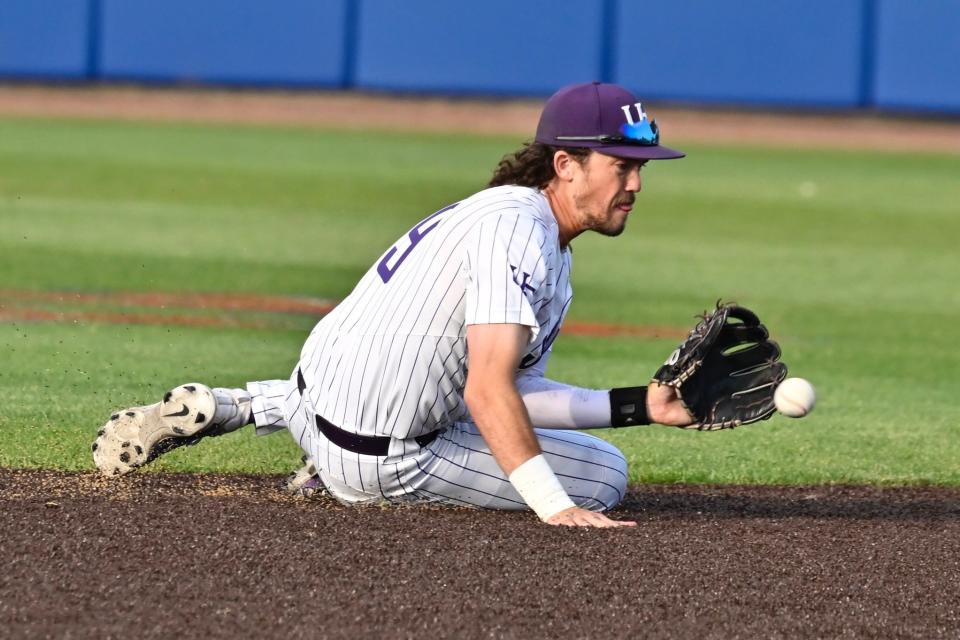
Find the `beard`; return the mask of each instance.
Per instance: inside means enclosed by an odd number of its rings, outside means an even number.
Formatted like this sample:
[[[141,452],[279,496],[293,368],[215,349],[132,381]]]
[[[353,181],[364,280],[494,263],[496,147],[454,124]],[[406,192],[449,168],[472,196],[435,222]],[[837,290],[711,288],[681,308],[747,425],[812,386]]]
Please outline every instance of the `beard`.
[[[592,213],[587,218],[590,229],[605,236],[611,237],[615,237],[620,235],[624,232],[628,215],[619,211],[618,206],[622,204],[632,204],[633,200],[617,203],[612,206],[613,213],[601,214]]]
[[[609,219],[604,224],[593,227],[593,230],[605,236],[614,237],[621,235],[625,229],[626,223],[626,219],[625,217],[621,220]]]
[[[604,208],[599,207],[591,195],[587,193],[578,193],[573,196],[575,207],[583,213],[584,229],[592,230],[604,236],[613,237],[621,235],[625,229],[628,215],[617,208],[622,205],[634,205],[636,199],[634,194],[623,194],[615,201],[610,203]]]

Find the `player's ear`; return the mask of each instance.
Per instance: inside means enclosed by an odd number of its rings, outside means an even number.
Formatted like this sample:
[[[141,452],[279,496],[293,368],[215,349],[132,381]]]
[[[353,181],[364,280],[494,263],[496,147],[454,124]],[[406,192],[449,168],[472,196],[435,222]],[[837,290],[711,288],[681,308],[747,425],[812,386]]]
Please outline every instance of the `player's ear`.
[[[555,152],[553,159],[553,166],[556,176],[562,181],[569,181],[573,179],[574,165],[578,165],[576,159],[567,152],[563,150],[559,150]]]

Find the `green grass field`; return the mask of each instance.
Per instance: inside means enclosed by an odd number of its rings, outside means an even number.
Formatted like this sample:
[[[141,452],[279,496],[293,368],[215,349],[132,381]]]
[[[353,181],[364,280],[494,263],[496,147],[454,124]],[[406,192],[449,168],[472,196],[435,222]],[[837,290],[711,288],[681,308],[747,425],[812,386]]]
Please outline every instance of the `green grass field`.
[[[820,395],[817,410],[804,421],[782,418],[732,431],[700,433],[655,426],[601,433],[629,454],[632,480],[646,482],[960,484],[960,371],[955,326],[960,313],[960,156],[687,146],[688,159],[654,164],[644,170],[645,189],[623,237],[580,237],[575,243],[575,301],[569,318],[601,322],[684,326],[718,298],[733,299],[758,311],[781,344],[792,374],[813,380]],[[0,289],[63,292],[246,292],[340,299],[385,247],[425,215],[480,188],[503,153],[518,147],[520,139],[276,128],[0,119]],[[240,386],[247,380],[287,377],[312,322],[306,317],[277,329],[135,326],[92,322],[0,321],[0,466],[92,470],[89,444],[111,410],[154,401],[168,387],[193,379],[217,386]],[[549,375],[557,379],[597,388],[643,383],[675,345],[670,339],[564,337],[556,345]],[[299,462],[299,451],[284,433],[261,439],[245,432],[176,451],[153,464],[151,470],[285,473]],[[0,298],[7,308],[23,303]]]

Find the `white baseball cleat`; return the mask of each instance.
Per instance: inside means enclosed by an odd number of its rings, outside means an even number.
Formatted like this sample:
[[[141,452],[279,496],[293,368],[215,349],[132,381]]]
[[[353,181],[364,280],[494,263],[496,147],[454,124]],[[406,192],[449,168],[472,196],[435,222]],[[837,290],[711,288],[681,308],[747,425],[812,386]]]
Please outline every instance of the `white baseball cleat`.
[[[92,446],[94,462],[103,474],[109,476],[124,475],[149,462],[166,452],[183,445],[194,444],[207,434],[202,433],[213,424],[217,411],[219,397],[207,386],[197,383],[188,383],[175,388],[165,394],[162,401],[148,406],[135,407],[113,414],[108,422],[98,431],[98,435]]]

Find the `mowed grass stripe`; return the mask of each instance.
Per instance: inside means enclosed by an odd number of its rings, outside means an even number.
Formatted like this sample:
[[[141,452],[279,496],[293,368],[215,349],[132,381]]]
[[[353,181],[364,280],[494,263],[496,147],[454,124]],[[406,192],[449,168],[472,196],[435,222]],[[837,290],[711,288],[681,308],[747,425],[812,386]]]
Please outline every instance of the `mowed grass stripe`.
[[[960,306],[958,251],[960,189],[957,156],[810,151],[693,146],[685,160],[653,164],[644,170],[644,188],[625,234],[615,240],[588,234],[575,240],[573,322],[678,327],[722,297],[756,308],[780,342],[792,373],[813,380],[821,399],[813,416],[799,421],[782,418],[730,432],[703,434],[658,427],[601,432],[628,453],[633,481],[683,482],[957,484],[959,451],[953,328]],[[520,142],[509,138],[342,132],[275,128],[0,119],[0,287],[45,291],[256,293],[340,299],[390,243],[423,216],[482,187],[499,157]],[[191,379],[231,387],[249,380],[289,376],[307,330],[2,323],[0,327],[0,434],[0,465],[91,469],[88,447],[95,429],[116,408],[155,400],[168,387]],[[565,337],[556,344],[549,375],[594,389],[643,383],[676,345],[675,337]],[[284,435],[260,439],[246,433],[174,452],[157,463],[160,470],[287,472],[300,457]]]

